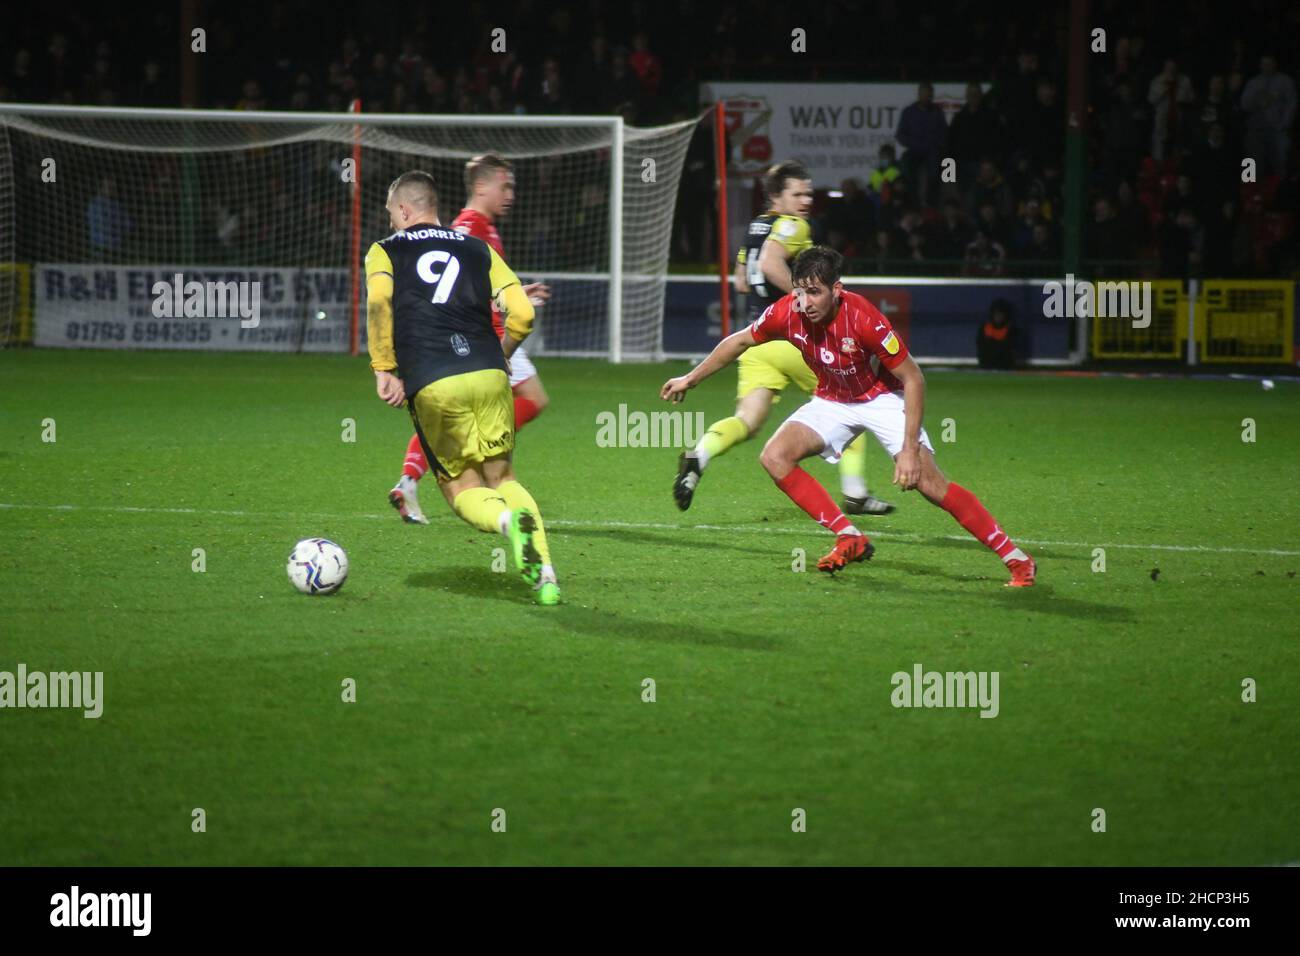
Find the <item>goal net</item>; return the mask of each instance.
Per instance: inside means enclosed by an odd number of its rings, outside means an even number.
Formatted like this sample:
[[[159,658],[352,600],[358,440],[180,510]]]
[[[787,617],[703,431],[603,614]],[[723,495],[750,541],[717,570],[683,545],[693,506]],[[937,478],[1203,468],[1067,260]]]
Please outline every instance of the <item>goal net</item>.
[[[441,220],[449,223],[464,203],[463,167],[471,155],[493,151],[512,161],[518,185],[514,208],[498,225],[509,265],[525,280],[551,283],[553,297],[541,311],[529,349],[538,354],[644,359],[660,356],[665,278],[678,184],[696,119],[656,128],[628,128],[618,117],[433,116],[87,108],[0,104],[0,345],[26,340],[41,346],[341,351],[353,346],[358,330],[364,351],[364,282],[358,261],[370,243],[391,232],[384,206],[388,184],[408,168],[428,169],[439,182]],[[171,315],[157,306],[159,283],[258,283],[258,324],[186,309]]]

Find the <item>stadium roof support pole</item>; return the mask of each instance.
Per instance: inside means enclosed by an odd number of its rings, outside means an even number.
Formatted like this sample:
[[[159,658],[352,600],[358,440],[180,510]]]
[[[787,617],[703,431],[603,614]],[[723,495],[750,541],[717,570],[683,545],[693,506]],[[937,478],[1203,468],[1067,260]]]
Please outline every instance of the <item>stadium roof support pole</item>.
[[[717,171],[717,212],[721,331],[724,338],[730,334],[730,271],[728,267],[729,254],[727,227],[727,158],[724,102],[718,99],[715,106],[715,163]]]
[[[190,109],[197,107],[199,99],[198,66],[201,58],[192,54],[192,30],[200,21],[198,6],[198,0],[181,0],[180,6],[179,41],[179,51],[181,67],[181,106]]]
[[[1088,0],[1070,0],[1070,28],[1068,46],[1066,156],[1064,174],[1064,273],[1080,275],[1082,240],[1086,150],[1085,133],[1087,94],[1086,79],[1090,37],[1088,29]]]
[[[610,253],[609,316],[610,360],[615,363],[622,362],[622,286],[623,252],[622,246],[623,224],[624,121],[621,115],[615,118],[612,129],[610,215]]]
[[[359,355],[359,307],[361,280],[360,255],[361,233],[361,129],[359,125],[353,125],[353,176],[351,204],[350,251],[348,263],[351,288],[350,317],[350,355]],[[353,99],[349,112],[360,114],[362,105],[360,99]]]

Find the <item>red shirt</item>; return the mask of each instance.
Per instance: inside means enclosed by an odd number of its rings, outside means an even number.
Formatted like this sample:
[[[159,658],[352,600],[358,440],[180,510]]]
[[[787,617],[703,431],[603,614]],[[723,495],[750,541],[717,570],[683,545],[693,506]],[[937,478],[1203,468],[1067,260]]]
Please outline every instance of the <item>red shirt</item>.
[[[758,344],[782,338],[799,348],[805,362],[817,375],[818,383],[815,396],[840,403],[865,403],[886,392],[902,392],[903,385],[890,371],[906,359],[909,353],[885,316],[865,298],[853,292],[843,292],[837,313],[829,322],[816,325],[795,309],[796,299],[792,292],[771,305],[751,324],[750,331]]]
[[[452,228],[461,233],[478,238],[487,243],[504,260],[505,256],[500,237],[491,219],[476,210],[464,207],[452,223]],[[499,338],[503,338],[505,333],[503,320],[494,303],[491,311],[493,326]]]

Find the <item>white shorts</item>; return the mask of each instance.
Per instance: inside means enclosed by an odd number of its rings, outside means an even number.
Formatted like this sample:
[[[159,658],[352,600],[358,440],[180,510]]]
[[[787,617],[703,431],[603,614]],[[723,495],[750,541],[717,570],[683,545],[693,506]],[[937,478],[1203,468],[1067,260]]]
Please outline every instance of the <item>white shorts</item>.
[[[521,344],[509,358],[510,371],[509,376],[509,383],[512,389],[519,384],[537,375],[536,369]]]
[[[870,431],[892,457],[897,455],[902,449],[905,431],[904,401],[898,393],[886,392],[867,402],[850,404],[833,402],[815,396],[796,411],[786,420],[801,423],[818,434],[825,444],[820,456],[833,464],[838,461],[845,447],[864,431]],[[933,447],[924,429],[920,432],[920,443],[933,453]]]

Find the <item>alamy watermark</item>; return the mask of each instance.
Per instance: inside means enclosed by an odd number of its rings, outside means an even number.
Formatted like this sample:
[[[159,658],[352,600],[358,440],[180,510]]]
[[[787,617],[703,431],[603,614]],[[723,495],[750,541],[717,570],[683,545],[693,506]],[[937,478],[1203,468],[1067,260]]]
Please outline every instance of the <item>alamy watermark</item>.
[[[1131,319],[1133,329],[1147,329],[1151,323],[1153,301],[1152,284],[1148,281],[1104,281],[1076,280],[1072,273],[1068,273],[1064,282],[1050,281],[1043,285],[1043,316],[1049,318],[1114,318]]]
[[[0,708],[64,708],[83,709],[85,719],[98,719],[103,710],[103,672],[54,672],[28,671],[25,663],[18,663],[16,672],[0,671]]]
[[[995,718],[1000,711],[999,692],[1000,672],[950,672],[924,671],[921,663],[915,663],[912,673],[900,671],[893,674],[890,680],[895,689],[891,692],[891,705],[896,708],[980,708],[980,718]]]
[[[596,415],[596,445],[603,448],[617,447],[684,448],[694,447],[703,436],[706,429],[704,412],[689,413],[681,410],[648,412],[640,411],[629,411],[627,404],[619,404],[617,412],[603,411]]]
[[[51,896],[50,925],[56,927],[130,927],[134,936],[148,936],[151,931],[151,892],[113,893],[82,893],[78,885],[72,885],[69,893],[57,893]]]
[[[225,281],[185,281],[182,273],[176,273],[171,281],[159,280],[150,288],[153,295],[152,314],[157,318],[239,318],[241,328],[255,328],[260,324],[261,282],[257,280]]]

